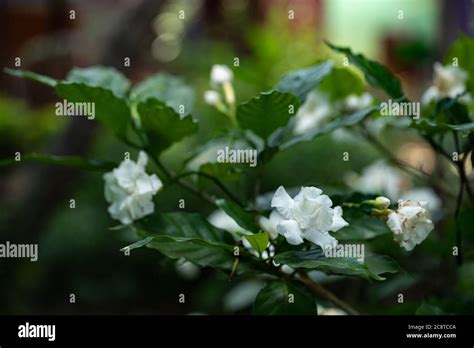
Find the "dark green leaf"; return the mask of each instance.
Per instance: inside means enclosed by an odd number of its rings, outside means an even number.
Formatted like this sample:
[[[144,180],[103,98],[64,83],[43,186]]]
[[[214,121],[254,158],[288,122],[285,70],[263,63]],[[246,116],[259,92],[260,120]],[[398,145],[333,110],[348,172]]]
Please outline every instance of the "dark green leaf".
[[[169,258],[178,258],[182,257],[201,266],[210,266],[230,270],[234,260],[233,254],[232,237],[226,232],[216,228],[209,223],[205,218],[198,214],[177,212],[178,213],[155,213],[135,223],[138,235],[142,238],[153,237],[147,246],[158,250]]]
[[[374,106],[361,110],[349,115],[340,116],[328,123],[322,126],[309,131],[301,135],[294,137],[281,145],[281,149],[285,149],[295,144],[302,142],[310,141],[319,136],[326,134],[335,130],[342,127],[352,126],[360,122],[373,112],[380,108],[377,106]]]
[[[374,61],[370,60],[359,54],[355,54],[348,48],[338,47],[327,42],[325,43],[333,50],[346,55],[350,62],[358,67],[363,72],[368,83],[377,88],[381,88],[390,96],[394,98],[399,98],[403,97],[403,93],[401,89],[400,83],[396,77],[384,66]]]
[[[150,149],[157,155],[166,149],[174,143],[179,141],[185,137],[192,135],[197,131],[198,127],[190,115],[182,117],[172,108],[163,104],[155,99],[150,99],[145,102],[139,103],[137,109],[140,116],[142,129],[147,136]]]
[[[240,126],[244,129],[249,129],[262,138],[265,139],[278,128],[286,125],[291,117],[295,115],[300,103],[298,98],[291,94],[274,91],[267,93],[261,93],[259,97],[253,98],[247,102],[239,105],[237,109],[237,119]],[[289,110],[291,105],[293,110]]]
[[[182,79],[167,74],[159,73],[148,78],[133,88],[130,97],[132,101],[143,102],[151,98],[157,99],[165,103],[179,113],[189,114],[192,110],[194,95],[193,90],[184,83]],[[180,110],[180,105],[184,106],[184,110]]]
[[[232,201],[224,199],[217,199],[216,202],[217,205],[236,221],[239,226],[248,231],[256,233],[261,229],[256,225],[254,217],[242,209],[240,206]]]
[[[95,103],[95,118],[120,137],[124,137],[130,124],[131,120],[130,110],[126,100],[115,95],[111,89],[107,89],[100,87],[93,87],[82,83],[62,82],[58,82],[54,88],[57,94],[68,102],[81,103]]]
[[[262,232],[254,234],[250,234],[240,233],[239,231],[238,235],[239,235],[247,240],[251,245],[254,250],[260,255],[261,255],[268,245],[269,241],[269,236],[266,232]]]
[[[100,66],[94,66],[86,68],[73,68],[68,74],[64,82],[81,83],[91,87],[102,87],[100,88],[111,90],[116,97],[125,97],[130,85],[129,80],[120,72],[113,68]]]
[[[321,83],[319,89],[320,90],[327,93],[332,101],[340,100],[352,94],[361,95],[364,91],[364,81],[354,72],[347,68],[333,68],[332,72],[327,76],[324,79]]]
[[[4,71],[9,74],[13,76],[21,78],[25,78],[36,81],[43,84],[53,87],[57,84],[57,80],[47,76],[38,74],[30,71],[25,70],[17,69],[4,68]]]
[[[395,261],[386,256],[376,255],[365,255],[363,262],[355,258],[337,257],[328,258],[323,256],[322,249],[318,248],[308,251],[290,251],[278,254],[274,258],[275,262],[287,265],[294,268],[307,268],[322,271],[328,274],[334,274],[358,277],[366,279],[384,280],[386,279],[380,275],[386,273],[395,273],[399,271],[399,268]]]
[[[331,71],[333,64],[330,60],[323,63],[307,68],[291,72],[285,75],[275,88],[275,90],[282,92],[288,92],[296,96],[303,102],[310,91],[316,88],[320,84],[324,77],[328,75]]]
[[[252,312],[255,315],[317,315],[317,305],[311,293],[301,284],[295,284],[285,281],[280,280],[276,281],[272,281],[260,291],[255,300]]]

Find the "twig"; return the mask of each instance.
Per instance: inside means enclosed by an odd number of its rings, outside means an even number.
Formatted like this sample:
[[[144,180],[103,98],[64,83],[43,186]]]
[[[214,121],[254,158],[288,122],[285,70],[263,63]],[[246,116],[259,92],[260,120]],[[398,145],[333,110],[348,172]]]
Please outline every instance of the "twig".
[[[185,172],[178,175],[174,177],[175,180],[179,180],[179,179],[187,176],[196,175],[203,177],[211,181],[217,186],[231,199],[239,205],[239,206],[244,207],[244,206],[238,198],[231,191],[227,189],[223,183],[217,178],[213,176],[206,173],[195,171],[188,171],[190,172]]]

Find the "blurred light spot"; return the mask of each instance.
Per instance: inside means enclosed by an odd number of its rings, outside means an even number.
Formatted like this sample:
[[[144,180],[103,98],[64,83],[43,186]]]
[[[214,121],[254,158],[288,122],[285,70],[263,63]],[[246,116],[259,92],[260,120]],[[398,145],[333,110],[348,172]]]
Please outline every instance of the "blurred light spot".
[[[430,173],[433,171],[435,164],[435,155],[431,148],[427,144],[420,142],[409,142],[401,146],[398,152],[398,158],[416,168],[424,170],[426,172]]]

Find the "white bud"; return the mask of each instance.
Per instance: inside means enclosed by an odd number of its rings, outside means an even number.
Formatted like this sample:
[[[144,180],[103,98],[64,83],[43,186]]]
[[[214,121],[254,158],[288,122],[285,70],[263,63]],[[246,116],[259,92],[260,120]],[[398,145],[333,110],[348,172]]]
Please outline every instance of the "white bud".
[[[220,96],[219,96],[218,92],[217,92],[213,90],[209,90],[204,92],[204,99],[206,103],[212,106],[216,105],[220,100]]]
[[[233,78],[233,73],[232,71],[228,66],[224,65],[213,65],[212,67],[210,76],[211,84],[216,85],[221,85],[228,82],[231,82]]]

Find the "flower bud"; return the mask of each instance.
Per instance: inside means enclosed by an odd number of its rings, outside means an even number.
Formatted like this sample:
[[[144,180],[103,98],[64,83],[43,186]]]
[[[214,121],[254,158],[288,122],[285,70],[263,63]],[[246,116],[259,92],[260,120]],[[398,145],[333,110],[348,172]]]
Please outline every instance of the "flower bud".
[[[211,84],[216,85],[221,85],[225,83],[231,82],[233,78],[233,73],[231,69],[225,65],[213,65],[212,67],[210,76]]]
[[[391,203],[391,201],[387,198],[383,196],[380,196],[375,199],[375,206],[379,209],[385,209],[389,207]]]
[[[220,96],[219,96],[218,92],[211,90],[207,90],[209,91],[205,91],[204,95],[204,99],[207,104],[213,106],[217,104],[220,100]]]

